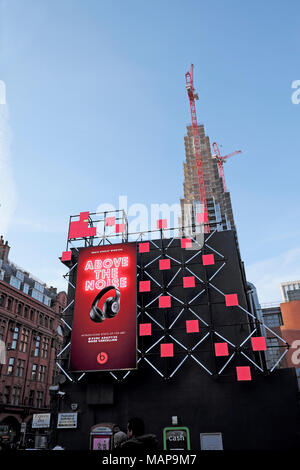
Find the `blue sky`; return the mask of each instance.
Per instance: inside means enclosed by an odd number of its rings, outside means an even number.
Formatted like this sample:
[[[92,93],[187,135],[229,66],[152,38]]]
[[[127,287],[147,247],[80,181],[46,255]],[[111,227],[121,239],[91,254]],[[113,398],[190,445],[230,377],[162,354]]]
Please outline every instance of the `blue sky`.
[[[197,103],[198,122],[203,123],[212,143],[217,140],[225,154],[242,148],[242,155],[232,158],[225,166],[227,186],[230,191],[242,257],[245,263],[248,280],[256,284],[261,302],[280,300],[279,282],[299,279],[300,251],[299,184],[300,162],[300,144],[299,140],[300,106],[292,103],[292,81],[300,80],[299,57],[300,5],[298,1],[251,1],[153,0],[149,1],[123,0],[106,1],[100,0],[1,0],[0,5],[0,78],[6,85],[6,111],[0,122],[5,135],[10,135],[10,143],[0,144],[0,165],[2,230],[12,246],[11,259],[45,281],[63,288],[62,275],[65,271],[58,258],[65,246],[68,216],[87,210],[94,211],[104,202],[117,205],[119,195],[127,195],[129,204],[177,203],[182,195],[185,126],[190,123],[189,106],[185,88],[185,73],[193,62],[195,66],[195,83],[200,99]]]

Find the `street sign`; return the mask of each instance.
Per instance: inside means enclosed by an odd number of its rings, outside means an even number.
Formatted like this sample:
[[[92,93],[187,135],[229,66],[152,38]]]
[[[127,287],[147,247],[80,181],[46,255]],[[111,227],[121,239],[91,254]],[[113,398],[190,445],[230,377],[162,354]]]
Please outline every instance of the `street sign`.
[[[59,413],[58,415],[57,428],[63,428],[68,429],[66,428],[72,429],[77,428],[77,417],[78,413]]]
[[[47,414],[33,414],[32,427],[33,428],[49,428],[50,426],[50,420],[51,414],[49,413],[45,413]]]
[[[21,433],[25,433],[26,431],[27,424],[26,422],[22,422],[21,425],[20,431]]]

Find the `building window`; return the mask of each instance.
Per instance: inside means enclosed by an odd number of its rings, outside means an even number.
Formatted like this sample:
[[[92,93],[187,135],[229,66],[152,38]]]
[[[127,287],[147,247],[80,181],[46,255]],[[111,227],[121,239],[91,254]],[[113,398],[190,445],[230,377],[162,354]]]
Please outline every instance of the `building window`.
[[[9,386],[5,386],[3,396],[3,403],[6,404],[10,403],[10,397],[11,387]]]
[[[35,391],[34,390],[30,390],[29,395],[29,397],[28,404],[31,406],[35,405],[34,404]]]
[[[37,376],[37,366],[38,368],[37,364],[33,364],[32,367],[31,378],[32,380],[36,380]]]
[[[49,326],[49,318],[46,316],[44,320],[44,325],[47,329]]]
[[[51,298],[45,295],[44,294],[43,302],[45,305],[50,306],[51,306]]]
[[[28,316],[29,308],[26,306],[24,308],[24,318],[26,318],[27,320]]]
[[[9,359],[7,370],[7,375],[12,375],[13,373],[14,368],[14,364],[15,358],[11,357]]]
[[[21,352],[26,352],[27,350],[29,338],[29,331],[27,329],[23,329],[22,331],[20,343],[19,350]]]
[[[24,275],[21,271],[17,271],[16,274],[16,278],[17,278],[21,281],[23,282],[24,280]]]
[[[43,399],[43,391],[37,391],[37,407],[40,408],[42,407]]]
[[[35,289],[32,289],[32,294],[31,294],[33,298],[41,302],[43,302],[43,294],[39,291]]]
[[[41,357],[45,359],[48,357],[49,345],[49,339],[47,338],[43,338],[42,344]]]
[[[267,364],[268,368],[272,368],[276,363],[279,359],[282,353],[280,347],[279,348],[279,343],[277,338],[267,338],[266,342],[267,346]],[[279,364],[275,367],[279,368],[281,364]]]
[[[26,294],[30,293],[29,292],[29,285],[25,283],[24,282],[23,288],[23,292]]]
[[[38,377],[38,381],[43,382],[45,382],[46,368],[46,366],[40,365]]]
[[[20,401],[21,391],[21,387],[13,387],[11,402],[11,404],[15,405],[19,405]]]
[[[264,323],[269,327],[278,327],[282,325],[282,322],[279,314],[265,314],[267,315],[263,315]]]
[[[30,320],[33,321],[34,321],[34,310],[30,310]]]
[[[21,377],[23,377],[24,374],[25,362],[24,360],[18,359],[17,362],[16,376]]]
[[[37,357],[39,356],[40,344],[40,340],[41,340],[40,336],[37,336],[35,344],[35,347],[34,356]]]
[[[15,277],[13,276],[11,276],[10,279],[10,285],[18,289],[20,289],[21,283],[21,281]]]
[[[17,345],[19,337],[19,329],[20,328],[16,327],[14,329],[13,339],[12,340],[11,349],[16,349],[17,347]]]
[[[53,329],[53,319],[50,319],[50,329]]]
[[[43,316],[40,312],[38,321],[39,325],[41,325],[42,327],[43,323]]]
[[[2,294],[0,297],[0,307],[4,307],[5,301],[5,296]]]
[[[18,304],[17,309],[17,314],[22,315],[23,305],[22,304]]]
[[[44,292],[44,286],[37,282],[35,282],[34,287],[35,290],[37,290],[42,293]]]
[[[6,323],[3,319],[0,324],[0,340],[2,340],[3,342],[5,332],[6,324]]]
[[[8,298],[7,303],[7,309],[10,310],[12,309],[12,299],[10,298]]]

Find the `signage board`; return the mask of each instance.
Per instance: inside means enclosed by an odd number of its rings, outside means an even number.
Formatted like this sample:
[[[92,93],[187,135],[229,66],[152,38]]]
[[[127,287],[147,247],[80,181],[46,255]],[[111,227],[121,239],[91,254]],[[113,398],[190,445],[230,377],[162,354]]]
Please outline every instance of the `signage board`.
[[[180,450],[178,451],[190,450],[190,440],[189,429],[186,427],[166,427],[163,431],[163,440],[164,450]]]
[[[70,362],[70,370],[79,372],[94,371],[130,370],[137,368],[137,338],[136,315],[137,302],[136,283],[136,243],[123,243],[118,244],[84,248],[80,249],[78,258],[73,325],[72,332]]]
[[[201,450],[223,450],[222,433],[201,433],[200,436],[200,442]]]
[[[49,428],[50,426],[50,419],[51,415],[50,413],[47,413],[43,414],[33,414],[32,424],[32,428],[36,428],[34,429],[41,428]]]
[[[72,429],[77,428],[77,419],[78,413],[59,413],[58,416],[57,424],[57,428],[68,428]]]
[[[26,431],[27,424],[26,422],[22,422],[21,425],[20,431],[21,433],[25,433]]]

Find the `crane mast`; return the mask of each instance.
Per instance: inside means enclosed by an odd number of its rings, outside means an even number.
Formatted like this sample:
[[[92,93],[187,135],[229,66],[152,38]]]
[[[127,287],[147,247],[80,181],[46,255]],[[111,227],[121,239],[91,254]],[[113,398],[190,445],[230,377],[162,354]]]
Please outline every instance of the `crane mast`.
[[[190,71],[185,74],[186,82],[186,88],[189,100],[191,113],[192,127],[195,155],[197,173],[201,207],[200,222],[208,223],[208,217],[206,195],[204,179],[202,158],[200,144],[200,139],[198,129],[196,110],[195,100],[199,99],[197,94],[195,92],[193,80],[193,64],[191,64]],[[208,224],[204,231],[208,234],[210,230]]]

